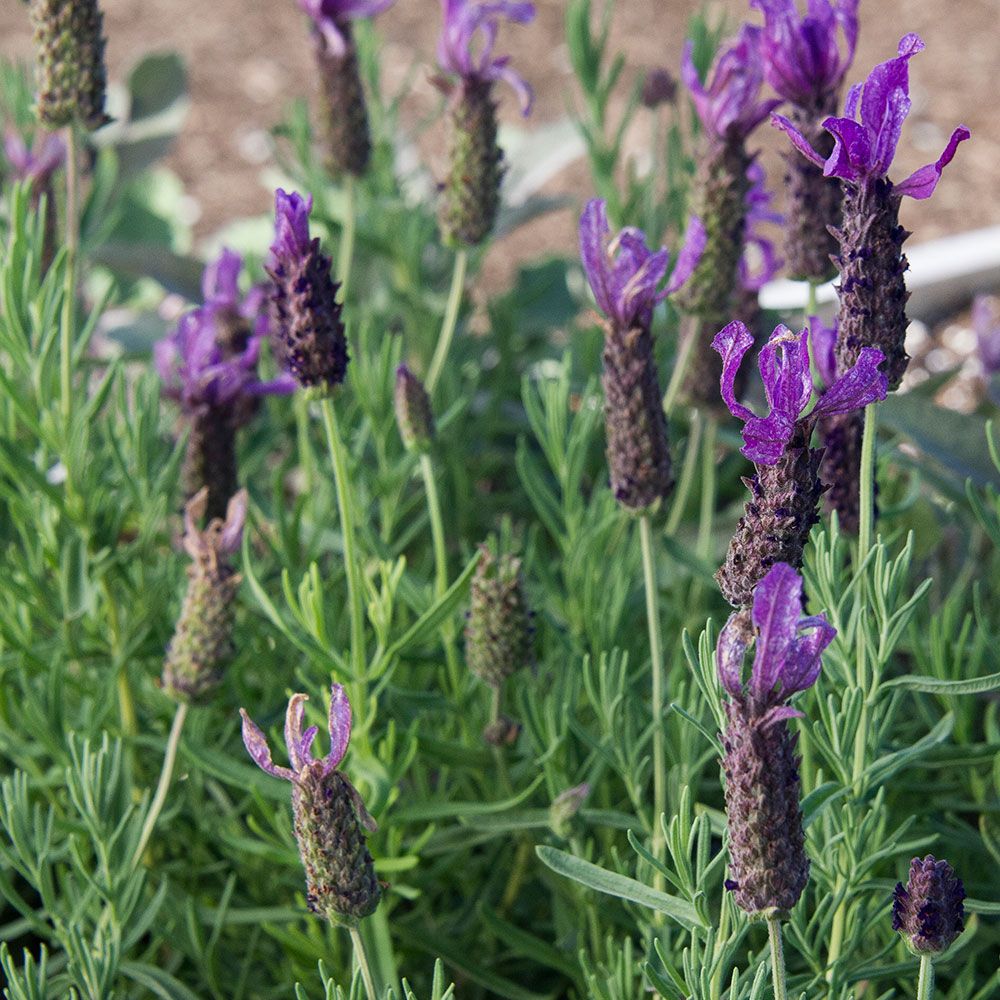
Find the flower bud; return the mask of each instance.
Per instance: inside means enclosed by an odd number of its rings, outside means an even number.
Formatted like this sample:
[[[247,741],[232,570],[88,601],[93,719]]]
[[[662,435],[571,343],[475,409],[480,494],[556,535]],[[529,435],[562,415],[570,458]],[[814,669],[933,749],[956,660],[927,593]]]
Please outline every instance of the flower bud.
[[[428,451],[435,437],[435,423],[430,399],[422,382],[404,363],[397,368],[394,390],[394,401],[395,413],[400,435],[407,450],[414,451]]]
[[[907,883],[898,882],[894,891],[893,908],[893,928],[903,935],[911,951],[919,956],[937,956],[946,951],[961,933],[964,927],[964,886],[949,863],[929,855],[923,859],[917,858],[912,859]]]
[[[328,165],[334,174],[350,174],[360,178],[366,171],[371,157],[371,142],[365,94],[359,71],[357,52],[350,23],[346,18],[337,27],[342,40],[342,51],[333,51],[322,31],[314,30],[313,34],[324,103],[324,120]]]

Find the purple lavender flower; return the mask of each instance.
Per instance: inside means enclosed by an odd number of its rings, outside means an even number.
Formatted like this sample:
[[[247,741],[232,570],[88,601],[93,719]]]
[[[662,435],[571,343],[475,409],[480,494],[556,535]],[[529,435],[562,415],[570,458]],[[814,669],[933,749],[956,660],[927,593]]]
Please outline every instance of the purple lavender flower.
[[[163,384],[164,395],[177,401],[191,425],[182,475],[186,498],[192,497],[205,485],[209,489],[207,512],[209,519],[224,517],[228,502],[237,489],[235,433],[255,415],[262,395],[291,393],[295,383],[286,375],[265,383],[259,379],[257,369],[260,348],[269,328],[265,310],[266,292],[257,286],[242,298],[238,286],[243,263],[241,256],[224,248],[217,259],[204,270],[203,281],[204,305],[183,315],[174,331],[154,346],[155,364]]]
[[[990,377],[1000,372],[1000,296],[979,295],[974,299],[972,307],[972,325],[977,338],[978,355],[985,374]]]
[[[892,926],[905,937],[908,946],[915,955],[936,957],[947,950],[964,929],[964,886],[949,863],[929,855],[922,859],[912,858],[907,884],[897,883],[894,892]]]
[[[305,694],[294,694],[288,702],[285,727],[285,740],[291,767],[274,765],[266,736],[241,707],[243,741],[250,756],[264,772],[291,782],[295,833],[307,882],[307,899],[310,909],[333,923],[353,926],[376,910],[382,893],[363,831],[377,829],[360,796],[340,767],[349,746],[352,723],[351,707],[342,685],[332,684],[329,713],[330,752],[325,758],[315,759],[310,751],[318,731],[314,725],[303,731]]]
[[[266,269],[274,283],[271,305],[274,325],[271,332],[273,348],[280,364],[304,387],[328,392],[344,381],[349,360],[345,331],[341,316],[342,306],[336,299],[339,286],[331,277],[332,262],[320,249],[320,238],[310,238],[309,217],[312,207],[312,198],[278,189],[275,195],[275,237]]]
[[[56,200],[53,185],[53,174],[65,163],[66,149],[63,141],[58,135],[38,133],[30,150],[20,134],[12,130],[7,130],[4,141],[4,151],[13,181],[31,182],[30,195],[32,208],[36,212],[40,211],[43,198],[46,205],[40,265],[41,274],[45,275],[54,258],[57,244],[57,215]]]
[[[606,317],[603,383],[605,398],[607,453],[612,488],[618,502],[634,510],[645,510],[669,494],[673,484],[672,467],[660,386],[654,357],[651,324],[654,306],[688,281],[704,248],[705,234],[699,219],[689,221],[687,238],[667,285],[660,288],[669,266],[669,253],[663,248],[653,253],[646,245],[644,233],[634,228],[625,228],[611,241],[605,202],[592,199],[585,208],[580,225],[580,246],[584,269],[598,305]]]
[[[449,95],[450,163],[439,220],[446,243],[470,247],[480,245],[493,229],[500,206],[500,187],[504,172],[503,154],[498,142],[496,107],[493,97],[494,84],[502,80],[512,86],[518,95],[524,116],[530,114],[533,98],[531,88],[510,65],[510,57],[493,55],[501,17],[523,25],[535,17],[535,6],[530,2],[458,0],[442,0],[444,23],[438,46],[438,62],[447,78],[439,82]]]
[[[747,169],[748,188],[745,200],[746,205],[744,251],[739,264],[740,284],[743,290],[756,293],[766,284],[776,277],[784,263],[778,255],[773,243],[759,227],[766,223],[780,225],[785,221],[784,216],[772,208],[773,196],[767,188],[767,178],[763,167],[756,159]]]
[[[799,568],[811,527],[818,521],[817,507],[825,489],[818,474],[823,450],[811,447],[812,432],[818,420],[852,412],[886,395],[886,377],[877,369],[883,357],[877,349],[865,348],[855,366],[834,381],[816,403],[810,407],[813,390],[806,331],[797,334],[779,325],[759,355],[759,367],[769,408],[767,417],[759,417],[735,398],[735,382],[742,359],[753,344],[753,337],[742,322],[731,323],[717,335],[712,345],[723,359],[722,396],[733,415],[744,421],[742,453],[755,463],[755,475],[745,481],[751,494],[730,545],[726,559],[716,576],[725,597],[735,608],[749,607],[756,586],[774,563],[783,562]]]
[[[782,918],[795,906],[808,880],[809,862],[804,850],[796,737],[787,730],[787,719],[803,715],[788,703],[795,694],[811,687],[819,676],[822,653],[837,633],[823,616],[803,617],[801,577],[789,564],[778,563],[771,567],[754,591],[752,611],[732,614],[719,636],[716,655],[718,676],[730,699],[725,706],[728,722],[723,738],[726,810],[728,821],[731,878],[725,881],[737,904],[752,916]],[[748,683],[742,681],[744,656],[751,640],[755,641],[754,661]]]
[[[323,100],[323,126],[328,165],[334,174],[348,173],[359,178],[366,172],[371,156],[371,141],[366,101],[351,24],[354,19],[372,17],[391,6],[394,0],[299,0],[299,5],[312,20],[314,47]]]
[[[858,35],[857,0],[809,0],[807,13],[804,17],[798,13],[795,0],[751,0],[751,6],[761,10],[765,17],[762,43],[766,80],[783,99],[802,107],[823,107],[827,102],[829,94],[838,92],[855,53]],[[845,50],[840,49],[839,36],[842,32]]]
[[[740,289],[740,265],[745,245],[747,202],[751,182],[747,175],[753,159],[746,149],[746,138],[780,101],[760,99],[764,71],[761,55],[761,29],[744,24],[737,37],[722,47],[704,85],[693,63],[691,42],[685,48],[681,76],[690,93],[704,130],[704,145],[692,195],[692,213],[702,220],[706,231],[706,247],[699,263],[678,299],[680,306],[700,320],[700,333],[694,348],[686,393],[691,402],[705,409],[718,410],[719,361],[711,349],[710,334],[732,318]]]

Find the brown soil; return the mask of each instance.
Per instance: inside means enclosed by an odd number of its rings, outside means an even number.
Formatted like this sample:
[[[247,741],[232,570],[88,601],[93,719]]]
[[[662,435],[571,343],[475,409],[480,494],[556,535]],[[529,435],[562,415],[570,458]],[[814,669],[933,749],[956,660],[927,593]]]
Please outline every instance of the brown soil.
[[[278,121],[290,98],[315,92],[305,21],[293,0],[249,3],[233,0],[104,0],[110,71],[119,78],[142,53],[173,48],[186,57],[191,73],[192,108],[186,129],[169,161],[194,198],[197,234],[206,235],[233,218],[269,211],[271,196],[259,179],[267,161],[266,130]],[[990,76],[1000,62],[997,0],[956,0],[944,8],[918,0],[869,0],[862,4],[862,39],[851,80],[862,77],[871,65],[892,55],[902,32],[918,31],[928,47],[912,64],[913,109],[897,159],[899,175],[936,157],[953,126],[962,120],[973,130],[973,141],[964,145],[931,202],[907,204],[903,221],[915,232],[914,242],[952,232],[1000,222],[1000,125]],[[575,98],[563,32],[565,0],[539,0],[535,25],[505,29],[501,43],[538,92],[534,124],[560,118]],[[618,0],[613,41],[628,54],[627,82],[648,66],[663,65],[676,72],[688,17],[698,5],[690,0]],[[390,94],[406,84],[416,60],[431,61],[441,13],[438,0],[400,0],[378,22],[385,41],[385,86]],[[490,268],[494,280],[504,277],[516,263],[548,250],[566,250],[575,244],[575,214],[568,211],[524,229],[492,250]],[[4,55],[31,58],[31,41],[25,5],[8,0],[0,11]],[[434,108],[439,97],[429,82],[430,71],[422,66],[414,73],[406,101],[407,119],[414,122]],[[583,200],[591,190],[585,166],[578,164],[565,171],[549,188]],[[760,135],[766,165],[779,177],[778,137],[764,126]],[[710,4],[711,11],[728,15],[732,24],[747,13],[745,3],[730,0]],[[423,142],[430,165],[440,174],[440,142]],[[507,121],[519,121],[513,98],[506,94],[501,111]],[[641,134],[630,140],[640,147]]]

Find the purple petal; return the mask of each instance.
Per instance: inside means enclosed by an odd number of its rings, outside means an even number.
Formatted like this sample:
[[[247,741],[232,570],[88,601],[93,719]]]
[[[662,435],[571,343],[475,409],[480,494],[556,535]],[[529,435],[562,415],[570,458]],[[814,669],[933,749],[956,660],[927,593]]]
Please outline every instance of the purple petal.
[[[284,767],[276,766],[273,762],[266,738],[263,733],[250,718],[246,711],[241,707],[240,712],[242,719],[242,736],[246,749],[253,760],[263,771],[274,776],[288,780],[295,780],[295,773]]]
[[[520,74],[506,63],[494,67],[493,77],[507,83],[514,89],[520,104],[522,116],[527,118],[531,113],[534,103],[534,90]]]
[[[778,325],[759,354],[759,366],[767,398],[772,410],[793,425],[808,404],[813,392],[808,350],[808,330],[802,330],[798,335],[783,325]]]
[[[823,127],[834,136],[834,149],[823,165],[825,176],[835,177],[854,182],[873,174],[876,166],[869,133],[864,126],[848,118],[837,118],[829,117],[822,123]]]
[[[325,762],[325,770],[329,771],[337,768],[345,756],[350,740],[352,725],[352,713],[345,689],[340,684],[332,684],[329,714],[329,729],[331,741],[331,750]]]
[[[820,399],[813,411],[814,415],[832,415],[846,413],[866,406],[875,401],[885,399],[888,388],[888,381],[886,375],[880,371],[878,366],[883,362],[884,357],[881,351],[875,348],[866,347],[861,350],[858,360],[853,367],[834,381]]]
[[[806,630],[805,634],[796,635],[788,650],[785,666],[781,674],[781,694],[786,699],[797,693],[810,687],[817,681],[821,667],[821,655],[837,634],[837,630],[821,615],[800,619],[797,626],[800,632]]]
[[[674,293],[690,278],[700,261],[707,243],[707,236],[705,228],[701,220],[695,216],[691,216],[688,221],[684,244],[678,254],[674,268],[664,292],[664,297]]]
[[[761,580],[754,591],[752,617],[758,632],[753,666],[749,687],[752,695],[760,701],[766,700],[782,676],[788,650],[795,638],[802,609],[802,580],[798,573],[787,563],[776,563]]]
[[[297,774],[314,761],[308,751],[303,752],[302,724],[304,719],[304,705],[308,698],[308,694],[296,693],[290,698],[287,708],[284,736],[289,757],[293,769]]]
[[[772,125],[787,134],[796,149],[817,166],[824,166],[825,161],[812,147],[806,138],[786,117],[776,114],[771,114],[770,119]]]
[[[607,219],[605,200],[594,199],[588,202],[581,217],[580,228],[580,248],[583,267],[598,306],[609,317],[613,316],[614,309],[609,282],[609,272],[606,245],[606,238],[610,231]]]
[[[773,465],[781,459],[794,432],[795,423],[776,410],[764,418],[753,416],[747,421],[743,430],[744,445],[741,449],[742,454],[757,465]]]
[[[837,336],[837,324],[835,319],[833,327],[826,327],[818,316],[810,316],[808,320],[810,343],[810,352],[823,385],[824,390],[832,385],[836,378],[836,370],[835,347]]]
[[[223,248],[218,258],[204,269],[202,282],[203,296],[206,303],[216,301],[235,305],[239,298],[239,276],[243,266],[242,256],[228,248]]]
[[[959,144],[971,137],[971,132],[966,126],[960,125],[953,132],[946,147],[937,161],[920,168],[903,181],[894,186],[894,193],[911,197],[918,200],[928,198],[933,194],[944,167],[952,160]]]
[[[803,718],[805,714],[789,705],[778,705],[769,709],[760,716],[757,724],[762,729],[767,729],[779,722],[787,720],[791,718]]]
[[[734,697],[740,697],[742,693],[742,670],[747,644],[745,637],[745,625],[741,615],[733,613],[719,634],[716,651],[716,663],[718,675],[725,690]]]
[[[290,194],[279,188],[275,194],[275,239],[271,249],[275,257],[298,258],[307,253],[310,245],[309,218],[313,204],[312,196],[303,197],[295,192]]]
[[[754,413],[735,399],[735,382],[739,368],[745,355],[753,345],[754,339],[747,327],[741,321],[733,321],[716,334],[711,346],[722,357],[723,369],[720,385],[721,395],[733,416],[745,421],[754,418]]]

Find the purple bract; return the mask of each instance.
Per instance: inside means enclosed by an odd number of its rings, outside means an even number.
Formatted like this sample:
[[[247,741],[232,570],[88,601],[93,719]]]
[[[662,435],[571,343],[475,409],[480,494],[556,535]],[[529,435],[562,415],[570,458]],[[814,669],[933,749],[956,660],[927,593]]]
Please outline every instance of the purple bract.
[[[373,17],[390,7],[396,0],[299,0],[299,6],[313,21],[317,29],[324,37],[330,50],[334,55],[342,57],[347,53],[347,40],[341,29],[344,24],[353,19]]]
[[[204,406],[218,407],[236,403],[240,398],[289,393],[294,389],[294,381],[284,375],[271,382],[261,382],[257,376],[257,364],[261,344],[268,331],[265,291],[257,286],[241,299],[237,281],[244,262],[239,254],[223,248],[218,259],[206,267],[203,277],[204,305],[185,314],[174,331],[154,346],[155,363],[167,396],[178,401],[186,411],[192,412]],[[243,344],[228,338],[228,328],[234,319],[246,323],[247,335]]]
[[[768,723],[801,714],[786,704],[793,695],[812,686],[817,680],[821,665],[821,655],[836,635],[836,631],[823,616],[804,616],[802,600],[803,583],[798,573],[787,563],[775,563],[758,584],[753,595],[752,622],[756,632],[754,660],[749,681],[745,686],[742,680],[742,667],[749,639],[743,614],[733,614],[719,636],[716,657],[718,675],[725,690],[737,701],[747,704],[753,716],[765,716]]]
[[[844,117],[829,117],[821,124],[834,138],[834,148],[826,160],[813,149],[808,140],[788,119],[778,115],[771,116],[773,124],[787,133],[798,150],[816,165],[823,168],[824,175],[859,184],[886,177],[896,151],[904,121],[910,110],[908,71],[909,59],[925,47],[918,34],[907,34],[900,42],[897,57],[875,67],[864,83],[853,86],[848,95]],[[972,135],[966,126],[958,126],[953,132],[943,152],[937,160],[920,168],[892,189],[895,195],[923,199],[931,196],[944,168],[952,159],[959,143]]]
[[[783,224],[785,218],[770,207],[774,196],[766,188],[766,174],[759,162],[755,160],[746,171],[750,186],[745,199],[746,210],[745,223],[744,253],[739,264],[740,283],[745,290],[758,291],[778,274],[784,262],[779,258],[773,243],[758,227],[761,223]]]
[[[807,330],[795,333],[783,325],[776,326],[767,344],[760,351],[758,364],[770,410],[767,417],[759,417],[735,399],[735,382],[740,363],[755,341],[745,324],[737,321],[730,324],[716,335],[712,346],[723,358],[722,396],[732,414],[745,422],[743,455],[759,465],[772,465],[780,459],[811,400],[813,389],[810,367]],[[877,368],[883,359],[882,351],[872,348],[864,348],[854,366],[832,382],[809,413],[809,419],[845,413],[886,397],[887,377]]]
[[[760,100],[759,93],[765,76],[761,50],[762,30],[744,23],[735,39],[721,49],[707,78],[707,87],[700,79],[693,61],[693,43],[688,41],[683,54],[681,76],[690,93],[700,120],[709,136],[717,142],[738,141],[746,138],[781,101],[773,99]]]
[[[655,306],[687,281],[697,265],[705,246],[705,230],[698,218],[690,218],[684,246],[679,253],[671,278],[662,290],[657,287],[668,272],[670,254],[664,247],[655,252],[647,247],[644,234],[634,227],[626,227],[611,241],[605,201],[596,198],[588,203],[581,217],[580,228],[580,244],[582,263],[599,308],[606,316],[623,330],[636,326],[648,326]]]
[[[751,0],[751,6],[763,11],[765,19],[763,38],[764,73],[768,82],[781,97],[803,107],[821,106],[826,96],[838,90],[854,57],[858,34],[857,0],[809,0],[806,15],[799,15],[795,0]],[[844,51],[839,48],[839,35],[842,31],[845,44]]]
[[[505,81],[513,87],[520,100],[522,113],[526,116],[530,113],[533,101],[533,91],[527,83],[510,65],[510,56],[495,56],[493,52],[501,18],[524,25],[534,19],[536,11],[533,3],[510,0],[492,0],[486,3],[473,0],[442,0],[444,23],[438,46],[438,61],[442,70],[470,82]]]
[[[63,140],[56,134],[39,135],[30,150],[20,135],[12,130],[7,130],[4,140],[4,153],[15,180],[20,181],[30,180],[37,186],[43,185],[64,162],[66,150]]]

